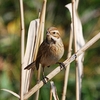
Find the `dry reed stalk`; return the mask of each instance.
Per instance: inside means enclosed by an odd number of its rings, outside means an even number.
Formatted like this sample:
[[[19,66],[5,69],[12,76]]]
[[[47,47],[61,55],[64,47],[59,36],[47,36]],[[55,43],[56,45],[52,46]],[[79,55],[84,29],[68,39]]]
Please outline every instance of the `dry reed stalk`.
[[[77,35],[76,30],[77,25],[76,27],[75,13],[76,9],[75,4],[75,0],[72,0],[72,17],[73,29],[74,43],[74,52],[77,52],[78,48],[77,45],[77,38],[76,33]],[[77,57],[75,60],[76,68],[76,100],[80,100],[80,84],[79,79],[80,81],[79,77],[80,79],[79,74],[79,65]]]
[[[67,59],[62,63],[66,64],[64,65],[67,66],[72,62],[79,56],[84,52],[92,45],[98,40],[100,39],[100,33],[99,33],[95,36],[89,41],[79,50],[69,58]],[[24,95],[24,99],[27,99],[38,90],[44,85],[43,80],[42,80],[37,84],[33,87],[33,88],[29,90],[29,92]],[[46,76],[50,79],[47,80],[47,82],[50,80],[62,70],[64,68],[60,69],[62,68],[59,66],[56,68],[49,74]]]
[[[75,0],[76,5],[75,3],[76,6],[76,9],[78,9],[79,1],[80,0]]]
[[[41,44],[43,40],[44,33],[44,29],[45,19],[46,8],[46,4],[47,0],[45,0],[43,1],[42,10],[40,14],[40,20],[39,31],[38,32],[39,36],[38,40],[39,40],[41,41],[36,41]],[[40,79],[41,69],[41,65],[39,65],[39,68],[37,76],[37,81],[38,79],[37,84]],[[36,93],[36,95],[35,100],[38,100],[39,98],[39,89]]]
[[[21,24],[21,61],[23,62],[24,55],[24,51],[25,41],[25,30],[24,17],[24,13],[23,4],[23,0],[20,0],[20,14],[21,20],[20,18]]]
[[[70,64],[69,64],[66,69],[64,79],[64,84],[63,89],[62,100],[65,100],[66,98],[67,91],[68,79],[70,67]],[[73,30],[72,25],[72,21],[70,25],[71,26],[70,35],[69,43],[68,54],[67,58],[71,57],[72,51],[73,35],[72,32]],[[73,5],[71,3],[64,6],[67,7],[70,13],[71,17],[72,20],[72,11],[71,7],[72,9],[71,5]]]
[[[52,100],[52,89],[50,87],[50,100]]]
[[[74,52],[77,52],[85,43],[84,36],[83,38],[82,25],[80,19],[77,12],[78,7],[78,3],[77,0],[76,1],[72,0],[73,3],[72,8],[72,13],[73,17],[72,20],[73,18],[72,24],[73,22],[73,29],[74,41],[74,45],[75,49]],[[83,62],[84,54],[84,53],[80,55],[82,56],[77,57],[76,62],[76,97],[77,99],[75,100],[79,100],[81,96],[81,85],[82,81],[83,67]],[[77,7],[76,5],[77,3]]]
[[[20,0],[20,8],[21,22],[21,75],[20,88],[20,100],[23,100],[24,96],[23,98],[24,93],[23,95],[24,91],[24,85],[23,78],[25,73],[24,72],[23,62],[24,54],[24,47],[25,37],[25,33],[24,20],[24,15],[23,4],[23,0]]]
[[[62,96],[62,100],[65,100],[66,98],[67,91],[68,79],[70,67],[70,64],[69,64],[66,69],[64,79],[64,83]],[[73,36],[72,31],[70,31],[70,36],[69,43],[68,54],[67,58],[71,57],[72,52],[72,48]]]

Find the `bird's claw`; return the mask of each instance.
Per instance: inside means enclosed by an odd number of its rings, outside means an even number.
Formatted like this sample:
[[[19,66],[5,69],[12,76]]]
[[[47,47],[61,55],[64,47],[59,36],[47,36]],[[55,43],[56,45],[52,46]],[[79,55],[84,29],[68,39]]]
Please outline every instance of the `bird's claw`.
[[[63,68],[66,70],[65,64],[61,62],[57,62],[60,66],[61,70]]]
[[[46,84],[49,79],[49,78],[45,76],[44,78],[43,76],[43,83]]]

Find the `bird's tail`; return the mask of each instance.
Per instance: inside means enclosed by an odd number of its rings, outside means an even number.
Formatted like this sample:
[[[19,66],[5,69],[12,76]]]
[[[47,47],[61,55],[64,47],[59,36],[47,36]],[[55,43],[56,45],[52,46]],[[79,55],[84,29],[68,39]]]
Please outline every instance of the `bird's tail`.
[[[31,63],[23,69],[25,70],[28,69],[26,70],[33,69],[34,71],[35,68],[35,62],[33,62]]]

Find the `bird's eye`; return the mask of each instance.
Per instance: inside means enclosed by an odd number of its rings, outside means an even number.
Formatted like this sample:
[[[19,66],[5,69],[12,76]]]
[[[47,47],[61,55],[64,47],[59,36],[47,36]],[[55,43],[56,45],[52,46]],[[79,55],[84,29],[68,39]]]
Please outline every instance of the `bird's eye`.
[[[53,32],[54,35],[56,32]]]

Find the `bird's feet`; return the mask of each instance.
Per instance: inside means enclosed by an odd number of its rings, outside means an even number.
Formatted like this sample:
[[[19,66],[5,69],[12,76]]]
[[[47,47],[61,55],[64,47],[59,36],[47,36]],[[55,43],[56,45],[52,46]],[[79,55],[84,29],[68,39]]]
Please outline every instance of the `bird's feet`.
[[[43,77],[43,83],[46,84],[49,79],[48,77],[44,76]]]
[[[57,62],[57,64],[59,64],[62,71],[62,67],[63,68],[66,70],[65,64],[61,62]]]

